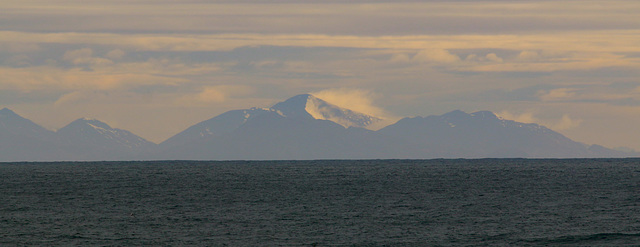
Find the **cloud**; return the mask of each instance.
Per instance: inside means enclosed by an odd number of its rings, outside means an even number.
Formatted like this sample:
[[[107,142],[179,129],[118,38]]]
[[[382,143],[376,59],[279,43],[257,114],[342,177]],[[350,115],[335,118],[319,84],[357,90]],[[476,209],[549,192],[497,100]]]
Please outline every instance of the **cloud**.
[[[366,49],[409,49],[417,51],[425,50],[435,52],[444,53],[440,50],[469,49],[503,49],[520,51],[527,50],[564,51],[582,51],[586,54],[629,52],[639,52],[636,41],[640,33],[634,30],[615,30],[611,31],[570,31],[561,34],[553,33],[541,33],[521,35],[497,35],[493,34],[477,35],[406,35],[384,36],[362,36],[311,34],[268,34],[246,33],[198,34],[183,35],[173,34],[145,34],[135,33],[129,34],[107,33],[40,33],[32,32],[0,31],[0,43],[69,44],[115,46],[131,48],[141,51],[228,51],[239,47],[260,46],[325,47],[342,47]]]
[[[77,60],[83,60],[89,58],[90,58],[93,53],[92,49],[86,48],[82,48],[84,49],[73,50],[65,52],[64,56],[63,57],[64,60],[71,61],[75,63],[81,63],[79,62],[74,62]]]
[[[582,122],[582,120],[578,119],[578,120],[570,118],[569,116],[565,114],[562,117],[556,124],[552,125],[552,128],[556,130],[565,130],[575,128],[580,126]]]
[[[568,88],[556,88],[558,89],[546,90],[540,90],[537,95],[541,101],[556,101],[569,100],[575,97],[576,95],[576,89]]]
[[[549,50],[543,51],[543,54],[527,51],[522,52],[513,59],[507,60],[499,64],[479,64],[463,68],[461,70],[480,72],[550,72],[573,71],[591,71],[599,69],[617,68],[620,69],[635,70],[640,68],[640,60],[635,58],[626,56],[615,52],[592,52],[587,49],[578,51],[572,51],[568,46],[566,51],[555,50]],[[630,51],[619,53],[626,53]]]
[[[373,126],[369,126],[370,129],[379,129],[388,125],[399,119],[399,117],[393,115],[381,108],[374,105],[374,99],[378,97],[376,94],[370,91],[361,89],[345,88],[333,88],[310,93],[311,94],[332,104],[358,112],[378,117],[384,120],[383,121]]]
[[[204,87],[202,91],[195,96],[195,100],[206,103],[223,102],[225,101],[226,97],[225,93],[220,88],[214,87]]]
[[[563,114],[560,119],[542,119],[535,117],[533,113],[527,112],[519,114],[515,114],[508,111],[503,111],[495,114],[501,118],[518,122],[525,123],[534,123],[545,126],[555,131],[562,131],[579,127],[583,121],[580,119],[575,119],[571,118],[568,114]]]
[[[502,111],[495,114],[504,119],[512,120],[517,122],[526,123],[540,123],[540,120],[534,117],[533,113],[527,113],[515,114],[508,111]]]
[[[332,104],[358,112],[377,117],[383,120],[366,128],[374,130],[380,129],[393,123],[399,119],[399,118],[381,108],[374,105],[374,100],[378,96],[374,93],[368,90],[349,88],[333,88],[310,93],[311,94]]]
[[[171,78],[185,78],[190,76],[194,76],[210,74],[218,72],[222,70],[221,65],[216,63],[186,63],[179,58],[150,58],[144,61],[126,62],[115,63],[112,67],[96,69],[99,71],[103,71],[106,73],[122,74],[126,73],[137,74],[146,74],[158,76],[165,76]]]
[[[99,90],[103,91],[124,90],[135,88],[142,85],[174,85],[186,81],[185,79],[160,76],[142,71],[138,71],[137,73],[125,71],[120,73],[111,71],[98,70],[94,71],[86,71],[80,68],[64,69],[48,66],[33,66],[35,67],[17,68],[10,68],[0,67],[0,89],[7,89],[25,91],[25,92],[37,90],[58,90],[62,91],[73,90]]]
[[[392,63],[398,63],[403,64],[410,63],[411,61],[411,57],[409,57],[409,55],[402,53],[398,53],[400,54],[393,54],[390,60],[388,60]]]
[[[67,93],[59,97],[53,104],[54,107],[63,108],[75,107],[84,108],[84,107],[89,108],[99,106],[123,106],[135,104],[138,105],[143,105],[149,103],[149,98],[132,92],[124,91],[108,91],[86,90],[76,90]]]
[[[106,54],[106,58],[107,57],[111,59],[121,59],[125,54],[125,52],[123,50],[119,49],[115,49],[110,51]]]
[[[3,60],[3,64],[13,67],[28,67],[32,66],[32,59],[27,55],[21,54],[19,55],[15,55],[8,58],[4,61]]]
[[[637,28],[638,5],[635,1],[623,0],[609,0],[606,6],[597,1],[546,1],[542,0],[520,1],[450,1],[434,0],[420,1],[416,0],[406,1],[280,1],[193,1],[189,4],[179,1],[83,1],[71,0],[58,3],[56,8],[48,7],[48,1],[36,0],[32,1],[15,1],[3,5],[3,15],[12,22],[4,25],[6,30],[48,30],[52,32],[104,32],[108,30],[115,30],[125,33],[206,33],[238,32],[247,33],[317,33],[378,36],[391,35],[413,35],[417,34],[535,32],[542,30],[600,30],[621,27],[631,29]],[[83,21],[82,25],[75,24],[79,19]]]
[[[65,0],[54,7],[47,0],[7,1],[2,8],[3,18],[12,22],[0,22],[0,71],[0,90],[20,93],[34,98],[37,92],[51,92],[46,103],[31,101],[31,107],[47,109],[55,99],[69,110],[73,104],[90,112],[108,105],[142,96],[159,98],[153,115],[142,102],[120,105],[115,111],[137,112],[139,130],[148,131],[146,120],[151,118],[162,121],[159,116],[170,108],[174,113],[164,126],[175,129],[175,123],[186,119],[201,120],[192,109],[200,109],[202,114],[265,105],[290,95],[329,88],[367,88],[384,94],[384,98],[371,94],[353,94],[354,100],[360,97],[369,98],[369,106],[377,103],[403,115],[427,115],[459,108],[510,109],[515,111],[532,106],[553,106],[530,115],[522,114],[518,118],[562,127],[576,125],[575,116],[587,119],[573,137],[590,135],[609,123],[594,128],[589,114],[593,114],[593,104],[605,108],[598,116],[640,105],[639,91],[584,85],[623,82],[637,84],[640,67],[640,30],[638,26],[640,5],[634,0],[613,0],[604,5],[596,1],[510,1],[372,0],[301,1],[281,0],[268,4],[261,0],[217,1],[187,0],[190,4],[168,0],[114,1]],[[616,112],[629,127],[614,130],[633,133],[639,114]],[[220,85],[249,85],[249,93],[239,93]],[[493,90],[513,92],[499,100],[484,92]],[[617,139],[637,144],[638,137],[626,134]],[[50,122],[61,114],[48,114]],[[522,93],[517,88],[531,88]],[[564,112],[571,117],[563,121]],[[535,116],[556,116],[548,119]]]
[[[64,105],[80,103],[85,102],[93,98],[95,98],[91,96],[96,96],[85,91],[74,91],[63,95],[54,102],[54,106],[64,106]]]
[[[199,105],[215,103],[219,103],[226,102],[229,98],[236,97],[240,97],[247,96],[252,94],[256,91],[253,87],[242,85],[217,85],[213,86],[203,86],[198,92],[190,94],[185,95],[177,98],[176,103],[183,105]]]
[[[525,50],[520,52],[517,57],[516,60],[521,61],[535,61],[539,58],[540,54],[539,56],[538,52]]]
[[[485,58],[489,61],[497,63],[502,63],[503,61],[503,59],[499,57],[494,53],[490,53],[486,55]]]
[[[41,47],[37,44],[38,42],[37,41],[31,42],[17,42],[7,41],[5,42],[0,42],[0,51],[4,51],[12,53],[20,53],[31,52],[35,52],[41,49]]]
[[[544,89],[537,92],[535,96],[543,102],[552,102],[556,103],[563,102],[568,102],[595,103],[593,102],[604,103],[614,105],[640,105],[640,92],[635,89],[626,87],[616,88],[615,84],[580,84],[572,86],[552,89]]]
[[[113,63],[111,60],[103,58],[97,57],[93,57],[93,50],[89,48],[81,48],[83,49],[73,50],[67,51],[63,56],[63,60],[71,62],[75,65],[79,65],[86,64],[99,66],[102,65],[112,65]]]
[[[430,63],[449,64],[459,62],[460,58],[456,55],[452,54],[448,51],[443,49],[426,49],[418,52],[413,58],[414,61],[421,62]]]
[[[521,72],[548,73],[562,71],[582,71],[606,68],[620,68],[630,70],[640,70],[640,59],[632,55],[640,52],[636,42],[640,37],[640,33],[632,30],[613,30],[609,31],[572,31],[564,33],[541,33],[518,35],[448,35],[360,36],[306,34],[258,34],[254,33],[198,34],[183,35],[167,34],[125,34],[103,33],[37,33],[6,31],[0,31],[0,44],[9,43],[35,43],[39,45],[55,44],[116,47],[120,50],[183,53],[198,51],[229,51],[242,47],[255,47],[262,46],[308,48],[356,48],[362,50],[385,52],[391,56],[391,64],[410,64],[407,60],[432,66],[453,66],[449,70],[461,72],[491,72],[500,73]],[[87,48],[68,51],[64,56],[66,60],[78,66],[107,66],[114,61],[96,56],[92,50]],[[492,52],[484,55],[470,54],[462,62],[457,52],[466,50],[497,50],[520,53],[511,57]],[[107,57],[118,57],[117,50],[112,50]],[[274,58],[266,58],[262,61],[268,61]],[[315,59],[305,59],[310,62]]]
[[[482,57],[477,54],[468,54],[463,61],[465,63],[459,64],[467,67],[471,67],[484,64],[490,64],[503,63],[504,59],[500,57],[495,53],[489,53]],[[464,70],[465,67],[460,67]]]

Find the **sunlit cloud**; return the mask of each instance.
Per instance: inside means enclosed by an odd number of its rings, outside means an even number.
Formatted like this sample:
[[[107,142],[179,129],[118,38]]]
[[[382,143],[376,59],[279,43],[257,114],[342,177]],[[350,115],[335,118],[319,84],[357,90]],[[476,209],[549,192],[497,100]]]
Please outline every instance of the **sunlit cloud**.
[[[3,4],[0,30],[0,89],[6,95],[15,92],[23,97],[19,100],[0,98],[0,104],[30,110],[45,123],[64,122],[53,118],[79,115],[70,111],[95,114],[111,112],[110,122],[127,123],[126,117],[138,120],[128,126],[148,138],[160,141],[192,123],[228,110],[273,104],[295,94],[311,92],[335,104],[369,114],[393,118],[385,109],[407,115],[428,115],[458,109],[466,110],[509,109],[503,116],[524,122],[541,123],[581,141],[596,143],[603,137],[592,134],[603,128],[593,125],[589,115],[619,117],[621,122],[637,123],[640,103],[640,51],[639,2],[634,0],[590,1],[439,1],[344,0],[307,2],[280,0],[266,4],[262,0],[212,1],[197,0],[175,1],[99,1],[65,0],[53,5],[47,0],[9,1]],[[146,119],[163,120],[149,113],[171,112],[163,133],[154,133],[146,125]],[[631,135],[623,135],[618,138],[633,142]],[[637,133],[631,123],[624,131]],[[612,136],[623,128],[609,130]]]
[[[543,101],[554,101],[569,100],[576,96],[575,89],[565,88],[557,88],[559,89],[555,89],[547,91],[541,91],[538,93],[538,97]]]
[[[16,68],[4,68],[0,67],[0,89],[28,91],[39,90],[120,90],[134,88],[141,85],[172,84],[176,84],[185,80],[178,78],[171,78],[142,73],[138,74],[132,73],[110,73],[87,71],[80,69],[64,69],[44,66],[40,67]]]
[[[107,57],[111,59],[120,59],[126,54],[123,50],[119,49],[115,49],[110,51],[106,54],[106,58]]]
[[[518,114],[512,113],[508,111],[502,111],[495,114],[500,117],[507,120],[512,120],[517,122],[528,123],[533,123],[542,125],[556,131],[562,131],[570,129],[579,127],[583,120],[579,119],[575,119],[571,118],[568,114],[563,114],[560,119],[542,119],[535,117],[533,113],[529,112],[522,113]]]
[[[384,120],[372,126],[369,126],[370,129],[379,129],[393,123],[399,119],[399,118],[379,107],[374,104],[375,99],[379,97],[379,95],[367,90],[351,88],[335,88],[314,92],[311,93],[311,94],[332,104],[358,112],[374,116]]]
[[[253,94],[256,91],[253,87],[241,85],[216,85],[214,86],[206,86],[202,87],[199,91],[179,97],[175,100],[176,104],[189,106],[190,105],[207,105],[213,103],[221,103],[226,101],[233,97],[241,97]]]
[[[540,56],[538,53],[539,52],[526,50],[521,52],[520,52],[516,58],[517,61],[534,61],[538,60]]]
[[[68,51],[63,55],[63,60],[68,61],[76,65],[87,64],[98,66],[110,65],[113,64],[113,61],[104,58],[96,57],[92,56],[93,52],[90,48],[84,48],[82,49]]]
[[[447,64],[459,62],[460,58],[446,50],[442,49],[425,49],[417,53],[413,58],[414,61],[421,62],[430,63]]]
[[[264,45],[279,46],[319,47],[340,47],[382,49],[410,49],[418,51],[423,50],[484,49],[537,50],[562,51],[579,51],[595,53],[640,52],[636,42],[640,34],[640,30],[617,30],[615,31],[573,31],[565,33],[558,33],[519,35],[447,35],[369,36],[319,35],[299,34],[295,35],[263,34],[227,34],[205,35],[194,34],[186,35],[154,34],[81,33],[44,33],[5,31],[0,31],[0,43],[16,43],[21,42],[41,44],[82,44],[118,46],[141,50],[156,51],[226,51],[239,47]]]
[[[215,33],[231,32],[258,33],[326,33],[331,34],[386,35],[426,33],[496,33],[550,30],[599,30],[617,28],[637,28],[637,13],[640,6],[633,0],[612,0],[603,5],[598,1],[546,1],[542,0],[520,1],[493,1],[489,0],[467,1],[343,1],[272,1],[267,4],[263,1],[91,1],[70,0],[59,2],[53,7],[49,1],[37,0],[33,1],[14,1],[3,5],[4,15],[13,20],[13,26],[25,30],[41,30],[45,28],[54,32],[89,32],[115,30],[123,32],[152,33],[164,32]],[[80,25],[73,25],[80,17],[84,22]],[[40,21],[34,21],[33,16],[40,17]]]
[[[485,58],[489,61],[497,63],[502,63],[504,60],[496,55],[495,53],[490,53],[486,55]]]
[[[560,131],[569,129],[579,127],[583,120],[577,119],[573,119],[567,115],[563,115],[561,119],[553,125],[552,124],[552,128],[553,128]]]
[[[92,100],[96,100],[96,96],[103,96],[93,91],[88,91],[85,90],[81,91],[74,91],[63,95],[54,102],[54,106],[58,107],[62,107],[75,104],[84,104],[88,103]]]
[[[547,89],[549,90],[539,90],[535,95],[541,102],[595,102],[613,105],[640,105],[640,92],[636,89],[626,87],[618,88],[608,84],[596,84],[594,85],[575,85],[574,87]]]

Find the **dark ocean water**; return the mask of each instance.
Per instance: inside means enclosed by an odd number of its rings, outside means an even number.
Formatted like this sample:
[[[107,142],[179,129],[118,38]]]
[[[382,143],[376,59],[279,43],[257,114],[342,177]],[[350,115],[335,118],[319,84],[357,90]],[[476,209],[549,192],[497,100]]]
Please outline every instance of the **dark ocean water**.
[[[203,162],[168,161],[158,162],[21,163],[0,163],[0,245],[99,245],[120,246],[143,245],[176,246],[417,246],[640,246],[640,159],[576,159],[556,160],[485,159],[481,160],[430,160]]]

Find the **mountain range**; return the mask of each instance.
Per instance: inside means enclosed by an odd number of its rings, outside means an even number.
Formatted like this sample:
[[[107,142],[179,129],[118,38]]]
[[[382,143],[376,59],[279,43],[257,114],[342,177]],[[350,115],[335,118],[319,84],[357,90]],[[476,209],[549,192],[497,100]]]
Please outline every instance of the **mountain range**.
[[[638,156],[638,153],[617,151],[600,146],[579,143],[541,125],[521,123],[500,118],[490,111],[467,113],[457,110],[439,116],[407,117],[376,131],[370,128],[381,123],[386,119],[343,108],[309,94],[303,94],[292,97],[269,108],[254,108],[230,111],[194,125],[159,144],[152,143],[128,131],[114,128],[98,120],[81,118],[54,132],[42,127],[6,108],[0,110],[0,161],[64,161],[97,160],[275,160],[302,159],[419,159],[442,158],[503,158],[510,157],[533,158],[569,158],[624,157]]]
[[[20,116],[5,107],[0,112],[0,161],[69,161],[92,160],[130,160],[138,158],[142,153],[150,152],[156,148],[157,144],[148,141],[126,130],[112,128],[107,124],[97,120],[84,118],[76,120],[55,132],[46,129]]]

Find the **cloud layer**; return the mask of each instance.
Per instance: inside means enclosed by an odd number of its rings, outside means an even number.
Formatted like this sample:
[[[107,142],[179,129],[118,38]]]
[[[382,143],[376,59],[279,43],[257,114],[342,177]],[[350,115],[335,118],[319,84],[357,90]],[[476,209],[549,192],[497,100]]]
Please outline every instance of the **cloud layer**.
[[[638,125],[640,119],[640,32],[640,2],[633,0],[595,1],[332,1],[179,1],[96,1],[64,0],[52,5],[48,0],[5,2],[0,13],[0,107],[9,107],[50,128],[58,128],[77,117],[90,116],[133,131],[158,143],[192,124],[228,110],[256,106],[268,106],[296,94],[309,92],[363,112],[388,116],[440,114],[457,108],[467,111],[492,110],[506,117],[544,124],[579,141],[640,149]],[[151,129],[145,127],[150,119],[158,123]],[[612,120],[618,123],[615,128],[606,128]]]

